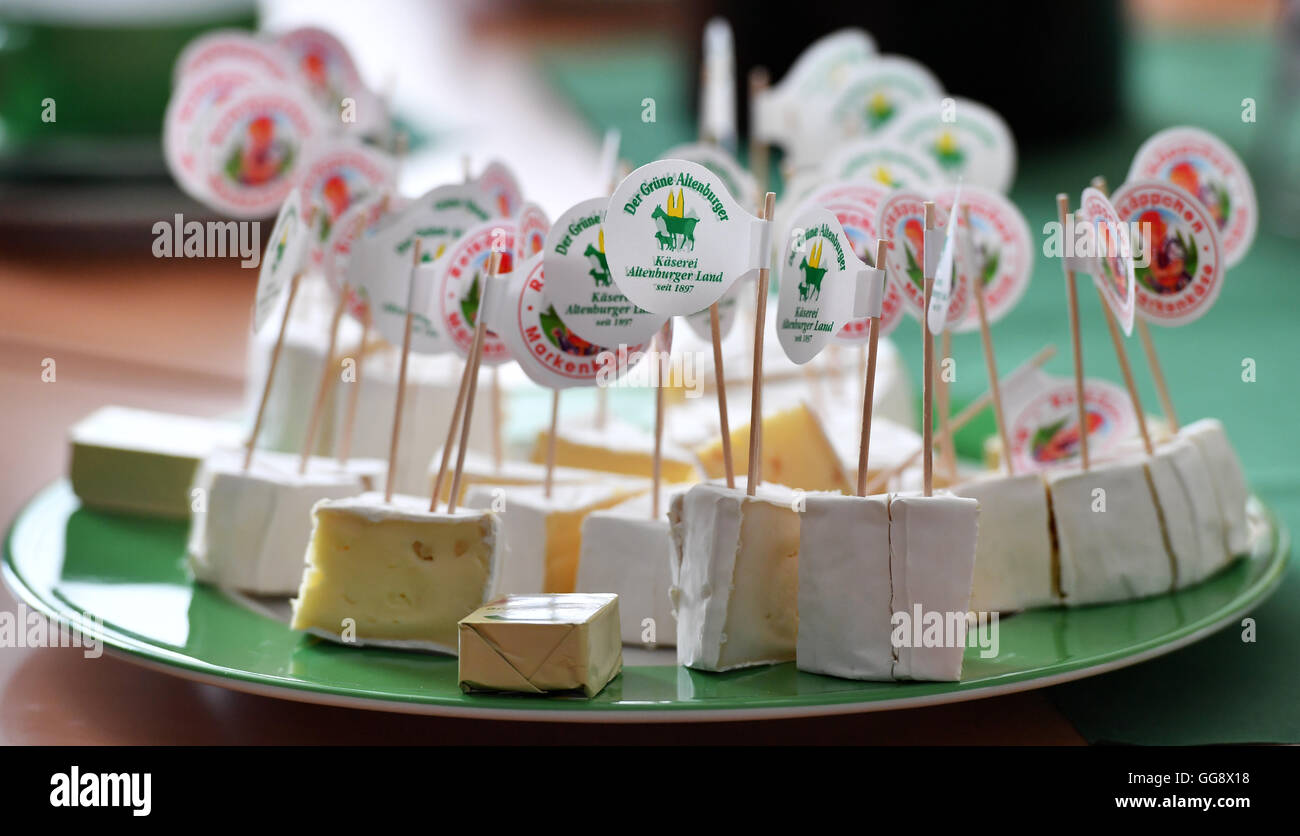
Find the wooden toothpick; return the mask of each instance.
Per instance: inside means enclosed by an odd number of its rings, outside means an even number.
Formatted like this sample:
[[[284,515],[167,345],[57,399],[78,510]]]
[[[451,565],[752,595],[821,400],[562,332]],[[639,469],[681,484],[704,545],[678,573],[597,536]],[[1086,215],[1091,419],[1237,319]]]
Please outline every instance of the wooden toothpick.
[[[495,251],[491,254],[488,272],[476,317],[475,333],[469,359],[467,372],[469,376],[465,397],[460,440],[448,504],[448,513],[454,513],[458,501],[465,457],[469,441],[469,435],[484,342],[486,337],[485,313],[489,308],[488,302],[499,269],[501,254]]]
[[[747,484],[746,491],[748,496],[754,496],[761,476],[762,434],[762,390],[763,354],[767,299],[770,276],[769,255],[766,251],[762,255],[763,261],[757,279],[754,351],[753,361]],[[766,192],[761,219],[770,221],[774,211],[775,193]]]
[[[957,465],[952,432],[950,425],[950,384],[940,373],[936,382],[936,393],[938,400],[938,412],[939,436],[941,443],[940,455],[944,471],[949,479],[955,481]],[[940,360],[945,361],[952,357],[951,332],[946,326],[940,336]]]
[[[655,416],[652,463],[652,482],[651,519],[658,519],[660,510],[660,503],[659,499],[662,480],[662,444],[664,417],[664,379],[667,362],[665,355],[671,351],[666,347],[662,329],[656,336],[654,342],[656,350],[657,378],[655,382]]]
[[[560,396],[560,388],[552,389],[552,399],[549,430],[547,443],[544,482],[544,498],[551,499],[555,464],[557,443]]]
[[[923,336],[923,475],[923,496],[932,497],[933,485],[933,399],[934,377],[934,341],[928,327],[928,317],[933,287],[933,277],[927,263],[925,237],[923,235],[921,258],[923,273],[924,304],[920,323]],[[927,232],[935,229],[935,204],[931,201],[924,201],[924,227]]]
[[[860,440],[860,452],[858,465],[857,492],[858,497],[866,496],[869,453],[879,335],[880,317],[875,316],[870,319],[870,331],[863,391],[862,422]],[[883,270],[887,252],[887,240],[878,239],[874,265]]]
[[[1015,471],[1010,452],[1009,434],[1006,427],[1003,403],[1001,396],[1001,387],[988,318],[983,277],[974,269],[975,265],[966,265],[970,272],[976,304],[983,351],[993,404],[996,428],[1002,447],[1007,475],[1014,475]],[[972,231],[968,206],[962,209],[968,236]]]
[[[500,472],[503,464],[503,422],[503,402],[500,378],[499,365],[494,365],[491,370],[491,396],[492,454],[494,471]]]
[[[718,303],[714,302],[710,307],[710,321],[716,394],[718,406],[724,468],[727,487],[731,489],[735,487],[734,469],[728,411],[720,332],[720,319]]]
[[[769,180],[769,165],[768,145],[760,136],[756,126],[757,102],[768,88],[770,80],[767,69],[761,66],[752,68],[749,74],[749,111],[750,117],[749,156],[750,168],[755,180],[759,194],[763,194],[767,191]]]
[[[1064,272],[1067,289],[1067,302],[1072,344],[1076,399],[1076,419],[1079,426],[1081,463],[1082,469],[1086,472],[1090,467],[1088,432],[1084,387],[1084,371],[1080,332],[1076,277],[1074,271],[1066,266]],[[1068,241],[1068,220],[1070,216],[1069,199],[1063,192],[1057,195],[1058,216],[1062,231],[1063,241]],[[1011,453],[1009,446],[1004,454],[1009,457]]]
[[[371,315],[368,305],[365,310],[362,335],[354,362],[355,378],[349,392],[344,425],[339,441],[337,457],[340,468],[346,465],[350,455],[361,386],[366,347],[369,340],[371,323]]]
[[[310,417],[301,449],[298,473],[301,475],[306,473],[328,395],[332,388],[334,377],[335,352],[339,327],[346,305],[346,288],[342,288],[331,321],[327,346]]]
[[[271,356],[253,427],[247,442],[243,465],[245,472],[250,468],[254,449],[263,423],[272,385],[283,347],[292,308],[301,278],[301,273],[297,273],[291,278],[289,291]]]
[[[419,265],[421,256],[421,241],[417,236],[414,248],[404,326],[404,331],[396,393],[396,399],[385,485],[385,504],[391,503],[395,485],[398,447],[403,413],[413,318],[412,302],[416,277],[416,269]]]

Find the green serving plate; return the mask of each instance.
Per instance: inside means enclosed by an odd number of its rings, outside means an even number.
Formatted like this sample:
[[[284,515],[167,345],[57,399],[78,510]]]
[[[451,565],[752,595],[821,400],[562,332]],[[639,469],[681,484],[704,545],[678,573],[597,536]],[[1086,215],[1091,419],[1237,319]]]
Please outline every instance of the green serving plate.
[[[739,720],[852,713],[969,700],[1041,687],[1101,673],[1171,652],[1238,621],[1278,587],[1289,552],[1289,534],[1277,518],[1257,499],[1251,502],[1252,548],[1249,555],[1200,585],[1171,594],[1123,604],[1025,612],[1000,619],[999,653],[983,659],[978,648],[967,650],[962,681],[953,683],[885,683],[852,681],[799,672],[792,663],[719,674],[690,671],[676,665],[672,649],[625,648],[625,670],[594,698],[462,694],[457,685],[456,659],[408,651],[344,647],[290,631],[285,601],[239,598],[191,581],[183,562],[186,522],[102,513],[82,508],[65,481],[41,492],[18,517],[7,536],[3,565],[3,580],[19,599],[52,618],[83,624],[91,617],[91,635],[121,657],[167,673],[237,690],[302,701],[409,713],[533,721],[652,722]]]

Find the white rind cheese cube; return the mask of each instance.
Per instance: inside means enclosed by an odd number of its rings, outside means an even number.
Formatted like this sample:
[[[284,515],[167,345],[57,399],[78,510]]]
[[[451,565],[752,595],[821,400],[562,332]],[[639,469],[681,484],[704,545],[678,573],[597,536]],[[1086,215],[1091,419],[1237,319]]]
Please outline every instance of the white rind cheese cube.
[[[591,512],[582,523],[581,548],[576,592],[615,593],[619,597],[622,641],[628,644],[647,644],[646,630],[653,626],[654,644],[674,646],[676,638],[675,618],[672,613],[669,590],[672,585],[671,568],[675,561],[669,524],[666,513],[672,499],[665,496],[661,502],[661,517],[650,519],[651,497],[646,495],[609,509]],[[645,619],[652,619],[652,625],[645,625]]]
[[[1127,600],[1168,592],[1173,586],[1172,561],[1166,543],[1146,463],[1143,459],[1099,464],[1085,472],[1073,470],[1048,471],[1047,480],[1057,533],[1061,594],[1067,607]]]
[[[965,616],[969,609],[978,530],[979,504],[976,499],[939,494],[929,497],[897,493],[890,500],[890,565],[893,593],[892,608],[894,613],[905,613],[914,633],[924,632],[914,624],[918,612],[926,619],[938,616],[955,626],[954,634],[938,646],[915,646],[915,642],[906,642],[895,648],[894,679],[959,681],[965,649]]]
[[[1013,475],[991,474],[960,484],[951,490],[955,495],[973,498],[979,502],[979,528],[970,605],[973,612],[1008,612],[1058,604],[1048,494],[1042,475],[1037,472]]]
[[[1166,534],[1175,562],[1175,585],[1180,588],[1198,583],[1211,575],[1231,561],[1225,543],[1223,519],[1215,496],[1211,477],[1200,451],[1193,442],[1184,438],[1177,438],[1159,447],[1149,462],[1152,483],[1159,501]]]
[[[890,526],[888,497],[884,494],[866,497],[820,495],[807,497],[799,528],[797,665],[800,670],[852,679],[891,680],[894,660],[890,637],[891,629]]]
[[[1201,452],[1212,478],[1212,486],[1224,521],[1227,548],[1231,555],[1238,556],[1248,553],[1250,545],[1250,535],[1246,512],[1249,490],[1239,461],[1221,423],[1213,419],[1202,419],[1183,427],[1179,435],[1192,441]]]
[[[678,664],[698,670],[719,671],[794,660],[796,654],[799,520],[791,490],[764,484],[756,497],[747,497],[744,491],[706,482],[674,498],[669,514],[678,563],[676,599]]]
[[[312,458],[306,474],[297,474],[297,456],[272,456],[257,450],[247,471],[243,470],[243,450],[222,450],[205,458],[195,475],[194,488],[202,492],[192,517],[187,549],[189,563],[198,581],[258,595],[289,595],[296,591],[303,575],[303,558],[312,530],[311,509],[319,500],[351,497],[365,490],[359,473],[338,471],[332,460]]]

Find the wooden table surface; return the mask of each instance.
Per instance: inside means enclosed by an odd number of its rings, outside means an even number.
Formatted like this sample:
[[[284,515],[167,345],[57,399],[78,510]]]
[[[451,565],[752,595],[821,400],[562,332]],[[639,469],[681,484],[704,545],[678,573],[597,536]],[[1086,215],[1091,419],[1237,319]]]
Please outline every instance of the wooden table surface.
[[[5,480],[0,485],[0,518],[7,524],[36,491],[61,475],[66,467],[66,431],[75,421],[100,405],[119,404],[197,414],[218,414],[240,408],[248,321],[255,275],[232,262],[89,257],[47,252],[0,256],[0,405]],[[949,706],[813,720],[656,726],[600,726],[447,720],[316,706],[238,693],[161,674],[109,656],[88,660],[76,649],[0,649],[0,744],[617,743],[677,743],[1080,744],[1083,740],[1041,691]],[[45,358],[54,359],[55,381],[41,381]],[[7,591],[0,592],[0,609],[12,611],[17,606]]]

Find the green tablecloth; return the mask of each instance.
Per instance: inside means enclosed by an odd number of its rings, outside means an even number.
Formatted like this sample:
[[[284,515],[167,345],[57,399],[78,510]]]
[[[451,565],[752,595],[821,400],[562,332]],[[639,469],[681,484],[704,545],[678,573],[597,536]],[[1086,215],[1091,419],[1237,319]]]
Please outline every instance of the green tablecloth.
[[[1300,283],[1294,280],[1300,246],[1265,221],[1250,255],[1231,272],[1216,307],[1198,322],[1180,329],[1156,329],[1154,336],[1180,419],[1220,417],[1237,448],[1253,488],[1294,531],[1300,531],[1300,450],[1284,432],[1295,424],[1300,378],[1294,370],[1292,320],[1300,309]],[[1245,644],[1237,627],[1174,654],[1130,669],[1052,689],[1051,696],[1090,741],[1161,744],[1300,741],[1300,670],[1295,649],[1300,630],[1300,565],[1293,562],[1279,592],[1255,613],[1257,641]],[[1092,176],[1102,173],[1112,185],[1123,181],[1136,146],[1156,129],[1188,123],[1215,131],[1250,161],[1264,141],[1276,49],[1262,35],[1210,37],[1136,35],[1127,48],[1126,124],[1101,136],[1023,158],[1012,196],[1040,240],[1043,224],[1055,218],[1054,194],[1064,190],[1075,201]],[[670,44],[645,43],[619,51],[621,62],[611,60],[613,53],[545,53],[540,60],[552,80],[594,126],[621,129],[624,157],[639,163],[694,135],[684,63]],[[1000,368],[1004,374],[1050,341],[1060,349],[1047,370],[1070,375],[1071,360],[1061,268],[1040,254],[1031,287],[1019,307],[993,329]],[[1085,365],[1089,376],[1122,380],[1096,295],[1080,285]],[[979,395],[988,387],[977,334],[954,336],[957,377],[952,394],[957,405]],[[1127,344],[1147,411],[1160,411],[1137,339]],[[920,366],[919,326],[909,319],[892,336],[914,369]],[[959,437],[959,450],[972,457],[994,426],[988,413]],[[1242,123],[1242,98],[1255,97],[1261,114],[1259,123]],[[641,121],[643,98],[655,98],[656,122]],[[1256,382],[1242,382],[1243,359],[1256,361]],[[1279,174],[1251,166],[1258,188]],[[1044,118],[1067,119],[1066,105],[1045,107]]]

